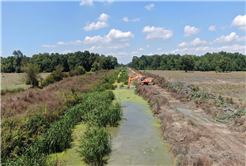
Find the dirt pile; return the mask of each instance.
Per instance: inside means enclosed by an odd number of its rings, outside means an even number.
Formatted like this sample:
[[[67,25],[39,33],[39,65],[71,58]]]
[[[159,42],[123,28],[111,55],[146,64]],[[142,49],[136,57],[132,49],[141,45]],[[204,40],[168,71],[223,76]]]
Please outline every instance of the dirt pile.
[[[136,93],[138,94],[148,101],[155,115],[162,120],[161,125],[161,129],[163,133],[163,140],[171,144],[170,152],[174,155],[176,161],[176,165],[226,165],[230,166],[237,165],[245,165],[245,138],[246,134],[241,132],[230,130],[227,125],[216,121],[213,117],[205,113],[205,108],[213,110],[212,108],[201,105],[206,108],[197,107],[195,100],[195,96],[192,100],[192,95],[188,95],[194,93],[194,86],[187,85],[178,83],[177,85],[182,85],[179,90],[173,91],[164,81],[153,86],[143,86],[136,80]],[[161,78],[157,78],[156,80],[161,80]],[[185,98],[184,103],[183,100],[178,100]],[[208,102],[204,100],[203,104]],[[209,96],[217,98],[215,96]],[[161,87],[156,85],[161,85]]]

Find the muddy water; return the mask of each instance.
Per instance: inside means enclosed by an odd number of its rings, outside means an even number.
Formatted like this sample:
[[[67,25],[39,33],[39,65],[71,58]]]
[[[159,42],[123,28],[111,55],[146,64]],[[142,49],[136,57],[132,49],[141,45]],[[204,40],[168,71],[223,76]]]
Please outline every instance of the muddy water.
[[[119,88],[114,91],[116,98],[120,101],[123,106],[123,115],[125,120],[122,121],[119,127],[111,128],[109,129],[112,137],[112,152],[110,157],[108,161],[108,165],[168,165],[173,165],[172,159],[169,153],[169,146],[163,143],[161,139],[161,134],[159,130],[159,125],[158,120],[153,117],[150,109],[147,102],[133,92],[134,88],[133,87],[129,90],[125,88]]]

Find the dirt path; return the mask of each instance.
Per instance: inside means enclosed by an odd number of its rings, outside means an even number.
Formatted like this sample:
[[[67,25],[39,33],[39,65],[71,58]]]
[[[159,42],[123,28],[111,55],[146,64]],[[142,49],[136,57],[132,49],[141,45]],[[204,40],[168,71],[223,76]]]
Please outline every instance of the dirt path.
[[[189,165],[197,164],[204,165],[245,165],[246,153],[245,138],[245,134],[230,131],[226,125],[222,123],[216,122],[213,118],[208,115],[201,109],[196,108],[195,105],[190,102],[182,102],[174,97],[170,91],[166,88],[161,88],[155,85],[149,86],[142,86],[138,83],[137,93],[150,103],[152,109],[162,121],[161,129],[163,132],[163,139],[168,142],[172,143],[171,151],[176,157],[176,164]],[[139,74],[129,68],[129,75],[134,75]]]

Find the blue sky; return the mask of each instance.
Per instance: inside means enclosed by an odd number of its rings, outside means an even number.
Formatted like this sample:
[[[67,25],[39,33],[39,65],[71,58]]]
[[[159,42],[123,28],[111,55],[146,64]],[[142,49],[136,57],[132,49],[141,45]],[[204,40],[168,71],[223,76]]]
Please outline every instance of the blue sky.
[[[160,54],[167,54],[171,53],[184,55],[189,54],[201,55],[207,52],[216,52],[220,51],[239,52],[245,54],[245,32],[246,27],[245,2],[179,2],[157,1],[138,1],[132,2],[128,1],[98,1],[86,0],[88,1],[56,2],[1,2],[2,11],[1,15],[2,43],[2,49],[1,53],[3,57],[11,56],[14,50],[20,50],[27,56],[46,52],[50,53],[54,52],[63,53],[81,51],[87,50],[91,52],[107,55],[112,55],[117,57],[119,63],[126,63],[130,62],[133,56]]]

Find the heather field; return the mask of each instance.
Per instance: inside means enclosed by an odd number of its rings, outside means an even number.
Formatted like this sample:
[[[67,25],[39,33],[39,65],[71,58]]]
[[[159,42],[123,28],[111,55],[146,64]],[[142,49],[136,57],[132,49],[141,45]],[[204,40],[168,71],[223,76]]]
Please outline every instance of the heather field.
[[[246,72],[240,72],[242,71],[237,72],[221,73],[217,73],[213,71],[207,72],[194,71],[194,72],[174,71],[149,70],[145,70],[145,72],[147,72],[161,76],[172,82],[179,81],[184,82],[198,86],[200,90],[208,91],[208,92],[212,93],[217,96],[221,96],[226,98],[227,99],[232,99],[232,101],[236,104],[237,104],[246,108],[246,100],[245,96],[246,92]],[[141,71],[144,72],[144,70]]]

